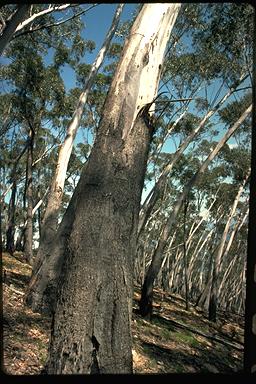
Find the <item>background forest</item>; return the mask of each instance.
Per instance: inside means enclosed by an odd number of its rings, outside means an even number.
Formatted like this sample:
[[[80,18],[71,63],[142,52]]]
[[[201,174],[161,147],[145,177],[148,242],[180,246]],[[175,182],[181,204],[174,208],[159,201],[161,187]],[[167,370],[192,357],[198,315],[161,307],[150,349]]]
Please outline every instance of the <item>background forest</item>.
[[[217,323],[223,315],[232,316],[238,323],[245,315],[246,278],[252,121],[253,9],[249,4],[215,3],[182,3],[165,50],[158,90],[154,103],[153,132],[149,150],[139,213],[133,267],[133,278],[138,298],[137,315],[149,321],[156,312],[153,290],[161,294],[162,302],[169,294],[184,300],[185,311],[193,311],[196,307],[210,322]],[[45,276],[50,276],[55,267],[41,272],[44,258],[51,253],[57,230],[64,231],[63,218],[95,144],[111,84],[119,63],[124,45],[134,22],[143,5],[134,3],[133,12],[127,10],[128,4],[112,7],[113,13],[109,15],[109,30],[97,52],[95,41],[86,39],[86,20],[100,13],[102,4],[36,4],[28,6],[8,38],[5,33],[14,20],[17,5],[1,5],[1,47],[0,142],[1,153],[0,160],[1,236],[3,250],[13,258],[29,266],[32,277],[26,286],[25,303],[34,311],[49,315],[54,305],[54,294]],[[71,72],[76,84],[71,85]]]

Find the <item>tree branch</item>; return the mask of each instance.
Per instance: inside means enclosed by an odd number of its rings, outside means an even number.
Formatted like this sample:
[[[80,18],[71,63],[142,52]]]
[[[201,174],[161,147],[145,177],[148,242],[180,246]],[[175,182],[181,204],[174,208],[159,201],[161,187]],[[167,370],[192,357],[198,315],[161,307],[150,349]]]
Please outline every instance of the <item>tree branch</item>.
[[[51,28],[57,26],[58,26],[76,18],[85,13],[99,4],[94,4],[92,5],[86,9],[64,20],[54,23],[46,25],[42,25],[26,31],[14,35],[13,38],[14,39],[21,36],[35,32],[41,30]]]
[[[71,6],[71,4],[64,4],[60,6],[53,6],[51,4],[48,8],[41,11],[35,14],[34,14],[30,17],[18,25],[15,31],[16,32],[22,29],[33,21],[39,17],[43,16],[43,15],[51,13],[55,11],[60,11],[65,9]]]

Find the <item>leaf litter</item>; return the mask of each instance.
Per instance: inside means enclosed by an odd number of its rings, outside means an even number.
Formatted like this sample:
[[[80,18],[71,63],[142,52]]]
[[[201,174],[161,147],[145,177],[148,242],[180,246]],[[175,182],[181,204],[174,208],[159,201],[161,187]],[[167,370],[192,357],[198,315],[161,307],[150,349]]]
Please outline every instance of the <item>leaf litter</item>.
[[[132,328],[133,338],[133,366],[135,374],[190,373],[210,372],[215,373],[234,373],[242,370],[243,356],[243,322],[236,319],[229,315],[222,314],[216,324],[209,323],[206,314],[191,305],[189,311],[185,311],[185,303],[181,297],[171,294],[167,294],[158,288],[154,290],[154,309],[151,320],[141,318],[138,313],[138,303],[140,296],[140,288],[135,285]],[[39,375],[43,369],[46,361],[48,344],[50,332],[50,318],[32,311],[24,305],[23,298],[31,273],[31,267],[23,261],[21,253],[14,257],[4,252],[3,259],[3,364],[5,374],[18,375]],[[218,338],[226,340],[227,344],[219,343]],[[217,340],[209,339],[213,335]]]

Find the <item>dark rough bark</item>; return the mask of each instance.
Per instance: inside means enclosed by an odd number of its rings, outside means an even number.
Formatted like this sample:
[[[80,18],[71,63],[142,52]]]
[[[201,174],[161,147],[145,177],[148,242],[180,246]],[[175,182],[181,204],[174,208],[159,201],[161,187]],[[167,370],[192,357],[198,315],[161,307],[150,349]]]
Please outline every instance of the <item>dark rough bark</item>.
[[[65,260],[61,275],[53,332],[47,369],[49,373],[132,373],[131,338],[130,327],[126,325],[131,323],[133,281],[133,261],[131,256],[135,254],[138,215],[150,137],[150,132],[140,116],[125,146],[121,136],[113,134],[108,138],[98,137],[87,165],[86,172],[81,180],[78,194],[80,198],[76,199],[76,214],[73,218],[72,231],[66,239]],[[94,308],[89,314],[85,308]],[[73,322],[66,322],[70,315]],[[106,146],[108,151],[101,150]],[[86,287],[83,281],[86,277]],[[121,118],[119,124],[123,123]]]
[[[139,303],[139,308],[141,316],[146,317],[151,317],[152,313],[153,305],[153,294],[154,282],[157,275],[160,269],[162,262],[162,257],[164,250],[165,246],[165,242],[159,241],[157,248],[153,256],[152,261],[146,274],[142,289],[141,295],[141,299]]]
[[[72,119],[67,127],[66,136],[60,148],[56,168],[51,183],[50,191],[48,197],[48,201],[45,210],[42,222],[39,248],[36,257],[36,261],[33,270],[33,277],[34,277],[38,268],[42,263],[45,256],[49,251],[48,242],[52,243],[55,239],[58,226],[59,216],[59,212],[61,207],[64,189],[65,177],[74,142],[80,123],[89,92],[94,82],[99,69],[103,62],[109,48],[112,39],[114,35],[119,22],[124,4],[119,4],[117,8],[110,27],[102,46],[93,64],[89,73],[83,90],[79,98],[78,103],[73,113]]]
[[[20,228],[19,229],[19,230],[17,238],[15,245],[15,249],[16,251],[20,251],[23,252],[24,250],[24,236],[25,228],[24,226]]]
[[[100,150],[104,153],[113,150],[108,146],[110,133],[119,143],[113,153],[113,162],[117,161],[115,157],[117,152],[123,153],[127,161],[134,160],[132,151],[134,146],[127,138],[134,135],[134,120],[140,109],[152,101],[156,94],[161,70],[161,62],[163,58],[163,53],[172,27],[175,21],[180,5],[176,4],[162,4],[158,6],[147,4],[143,8],[132,29],[131,34],[125,45],[122,57],[116,70],[116,74],[111,86],[114,91],[111,97],[105,106],[106,112],[101,121],[109,121],[109,126],[99,127],[98,134],[104,138],[103,148]],[[45,245],[43,261],[36,264],[25,299],[34,310],[45,310],[44,303],[51,301],[50,296],[54,297],[56,282],[62,263],[65,239],[70,232],[77,203],[84,191],[79,192],[79,186],[75,191],[70,204],[69,211],[64,217],[58,231],[57,235],[49,242],[42,240]],[[148,30],[148,18],[145,13],[149,12],[152,18],[155,13],[159,23]],[[143,116],[149,126],[150,118],[146,112]],[[142,33],[136,33],[145,28],[146,36]],[[85,171],[81,174],[87,173],[87,165]],[[124,148],[129,144],[131,148]],[[133,135],[129,135],[131,130]],[[119,165],[123,167],[128,165]]]

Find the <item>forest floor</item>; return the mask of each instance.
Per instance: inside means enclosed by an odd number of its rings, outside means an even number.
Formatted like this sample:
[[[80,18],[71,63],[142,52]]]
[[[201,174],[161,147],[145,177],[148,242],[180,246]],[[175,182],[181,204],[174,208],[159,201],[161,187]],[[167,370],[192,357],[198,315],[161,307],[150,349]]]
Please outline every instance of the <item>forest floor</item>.
[[[142,319],[138,314],[139,287],[135,287],[133,319],[132,329],[134,342],[133,347],[134,373],[142,374],[185,373],[234,373],[242,370],[243,352],[243,324],[232,317],[220,316],[216,324],[210,323],[205,314],[192,306],[186,312],[184,300],[180,296],[165,294],[159,290],[154,291],[154,313],[151,320]],[[3,257],[3,283],[2,287],[3,301],[3,365],[5,373],[13,375],[33,375],[40,374],[45,362],[47,354],[47,347],[50,329],[50,319],[38,313],[34,313],[23,304],[23,296],[30,277],[31,267],[22,261],[22,256],[18,254],[13,257],[4,252]]]

